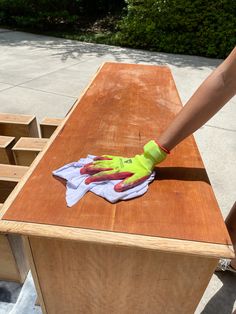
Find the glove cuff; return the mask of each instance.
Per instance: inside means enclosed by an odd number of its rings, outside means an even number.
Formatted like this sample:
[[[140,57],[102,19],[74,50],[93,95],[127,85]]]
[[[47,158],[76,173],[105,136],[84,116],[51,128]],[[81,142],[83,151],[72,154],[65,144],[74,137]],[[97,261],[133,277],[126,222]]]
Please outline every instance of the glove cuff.
[[[164,149],[160,146],[153,140],[152,140],[145,144],[144,149],[144,154],[147,158],[151,158],[153,161],[154,165],[158,163],[159,163],[164,160],[169,152],[167,151],[169,150]]]
[[[166,148],[159,144],[159,142],[155,140],[155,142],[162,150],[163,151],[168,154],[170,154],[170,151]]]

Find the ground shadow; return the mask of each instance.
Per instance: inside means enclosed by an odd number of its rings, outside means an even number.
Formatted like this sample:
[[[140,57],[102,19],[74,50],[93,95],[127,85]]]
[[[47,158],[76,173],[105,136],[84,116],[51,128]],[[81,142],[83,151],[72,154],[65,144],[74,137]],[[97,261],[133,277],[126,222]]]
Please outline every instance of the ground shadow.
[[[10,303],[11,301],[11,293],[7,288],[1,287],[0,288],[0,302],[5,302]]]
[[[16,302],[22,287],[22,284],[16,283],[17,282],[0,281],[0,302],[10,303],[14,303]],[[1,314],[1,309],[0,312]]]
[[[180,167],[157,167],[156,170],[155,168],[156,172],[155,180],[172,180],[193,181],[202,181],[207,183],[210,184],[210,183],[206,170],[203,168]]]
[[[0,35],[0,46],[11,46],[19,47],[24,46],[31,50],[41,49],[51,51],[51,56],[59,57],[64,62],[68,59],[72,59],[80,61],[82,56],[101,57],[109,55],[113,57],[115,61],[122,62],[128,59],[128,62],[155,64],[164,65],[166,64],[178,67],[187,67],[200,70],[206,67],[213,69],[221,63],[221,60],[195,56],[183,55],[148,51],[137,49],[124,48],[117,46],[112,46],[101,44],[86,43],[73,40],[70,40],[28,33],[12,31],[6,31],[1,28]]]
[[[232,314],[235,300],[236,300],[236,275],[229,272],[215,272],[216,275],[222,283],[223,284],[221,288],[217,291],[215,295],[210,299],[201,313],[202,314]]]

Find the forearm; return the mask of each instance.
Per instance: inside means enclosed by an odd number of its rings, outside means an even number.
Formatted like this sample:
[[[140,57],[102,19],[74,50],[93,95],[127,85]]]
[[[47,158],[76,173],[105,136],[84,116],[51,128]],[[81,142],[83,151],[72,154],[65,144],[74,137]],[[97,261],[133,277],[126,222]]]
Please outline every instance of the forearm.
[[[234,49],[228,58],[205,80],[178,114],[170,125],[160,137],[158,143],[169,150],[173,149],[176,145],[199,128],[205,123],[229,101],[234,95],[236,91],[236,49]]]

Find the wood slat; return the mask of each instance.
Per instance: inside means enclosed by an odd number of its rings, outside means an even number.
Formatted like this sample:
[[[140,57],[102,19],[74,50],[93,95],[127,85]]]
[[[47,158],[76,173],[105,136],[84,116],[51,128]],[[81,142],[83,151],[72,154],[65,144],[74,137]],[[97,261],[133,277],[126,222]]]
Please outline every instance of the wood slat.
[[[21,236],[17,236],[4,234],[0,234],[0,280],[13,281],[23,283],[25,279],[29,269],[29,265],[26,257],[24,251],[23,244]],[[2,202],[6,199],[13,189],[19,180],[21,179],[25,172],[25,167],[19,167],[8,165],[0,165],[0,199]],[[0,212],[3,206],[3,203],[0,204]],[[12,143],[12,138],[9,138],[9,143]]]
[[[0,164],[15,164],[14,159],[12,151],[12,148],[15,142],[15,138],[14,137],[2,136],[0,134]]]
[[[39,137],[38,127],[37,124],[36,117],[31,115],[10,114],[6,113],[0,113],[0,135],[10,136],[14,136],[17,140],[21,137]]]
[[[19,140],[14,146],[12,149],[16,165],[20,165],[25,166],[30,166],[31,164],[37,156],[39,152],[41,152],[47,142],[47,140],[48,139],[23,137],[19,139]]]
[[[59,181],[52,177],[52,171],[65,164],[85,156],[89,153],[94,155],[109,154],[129,156],[142,152],[142,146],[150,139],[157,138],[167,127],[181,108],[181,103],[170,71],[167,67],[106,63],[102,68],[61,129],[58,135],[21,190],[13,203],[3,217],[3,219],[72,227],[76,227],[170,238],[226,244],[231,242],[195,142],[192,136],[181,143],[157,169],[157,179],[151,184],[147,193],[139,198],[128,201],[111,204],[103,199],[88,192],[79,203],[69,210],[66,206],[65,199],[65,186]],[[24,203],[24,211],[20,210]]]
[[[0,164],[0,180],[4,180],[14,182],[19,182],[20,178],[21,179],[28,169],[28,167],[15,165],[8,165]]]
[[[60,124],[62,123],[63,119],[57,118],[53,118],[45,117],[40,124],[41,136],[44,138],[50,138],[53,133]]]
[[[0,280],[13,281],[23,283],[25,279],[29,269],[29,264],[24,251],[22,237],[18,235],[14,235],[0,234]],[[0,203],[0,212],[4,204]]]
[[[234,250],[232,244],[221,244],[205,242],[199,242],[153,236],[141,235],[129,233],[124,233],[87,229],[41,224],[20,222],[1,219],[0,224],[1,232],[4,232],[22,235],[72,241],[88,244],[92,243],[97,244],[101,244],[109,246],[123,247],[129,249],[151,250],[161,252],[170,252],[174,254],[183,254],[199,256],[210,258],[226,258],[231,259],[235,257]],[[0,217],[3,217],[8,205],[6,204],[0,213]]]

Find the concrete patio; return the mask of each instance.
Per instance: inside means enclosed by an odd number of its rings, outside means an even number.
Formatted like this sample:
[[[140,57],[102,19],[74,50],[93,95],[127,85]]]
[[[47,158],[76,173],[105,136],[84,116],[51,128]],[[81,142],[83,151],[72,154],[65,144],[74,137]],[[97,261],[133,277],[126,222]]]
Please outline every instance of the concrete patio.
[[[168,65],[171,69],[183,104],[187,101],[200,84],[222,60],[210,59],[201,57],[150,52],[103,45],[91,44],[45,36],[0,29],[0,112],[10,113],[35,114],[39,123],[46,116],[59,118],[64,117],[80,94],[90,81],[97,69],[103,62],[110,61],[162,65]],[[234,97],[221,111],[194,134],[198,146],[223,216],[225,218],[235,201],[236,171],[236,100]],[[231,314],[236,307],[236,276],[230,273],[218,273],[213,275],[208,287],[195,313],[214,314]],[[0,314],[11,313],[24,314],[41,313],[40,308],[33,305],[36,297],[31,276],[29,275],[23,288],[18,285],[0,282]]]

